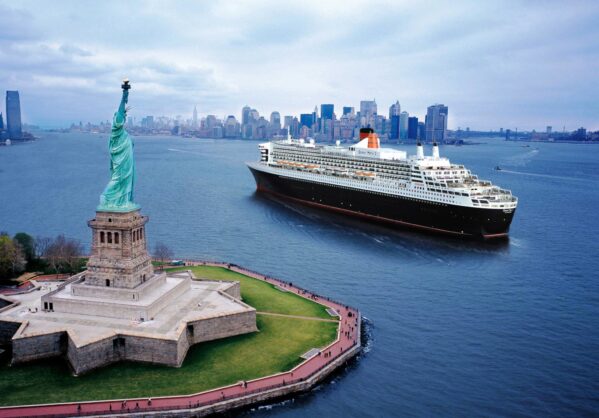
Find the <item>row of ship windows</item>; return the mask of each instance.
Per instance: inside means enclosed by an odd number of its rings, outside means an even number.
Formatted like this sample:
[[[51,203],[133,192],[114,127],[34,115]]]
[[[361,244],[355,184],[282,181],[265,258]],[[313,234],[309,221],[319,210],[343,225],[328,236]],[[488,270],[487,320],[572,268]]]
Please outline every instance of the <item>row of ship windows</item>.
[[[420,172],[418,168],[403,164],[390,164],[382,162],[364,161],[356,161],[356,159],[350,159],[341,157],[333,158],[328,158],[319,154],[314,156],[317,159],[308,158],[305,152],[281,152],[281,158],[295,160],[303,163],[318,164],[327,163],[333,166],[351,169],[368,170],[374,169],[375,172],[393,174],[404,178],[411,172],[416,173],[411,175],[420,178]],[[434,173],[437,175],[457,176],[461,180],[466,176],[470,174],[468,170],[457,170],[443,171],[439,170]],[[442,178],[450,182],[459,183],[453,177]],[[426,180],[436,180],[426,175]],[[339,164],[340,160],[346,161],[346,164]],[[445,185],[436,183],[439,188]],[[273,153],[275,159],[278,153]],[[357,164],[360,162],[364,164]]]
[[[357,166],[365,169],[376,165],[382,169],[395,170],[410,171],[411,167],[408,165],[391,165],[373,161],[357,161],[348,159],[319,157],[320,158],[310,158],[304,155],[300,154],[278,153],[272,153],[273,158],[291,158],[299,161],[318,164],[323,162],[336,163],[343,162],[348,165]]]
[[[468,197],[469,196],[467,193],[455,192],[446,190],[436,189],[431,188],[430,191],[440,193],[455,195],[460,196],[464,196]]]
[[[468,194],[459,192],[447,191],[449,190],[435,189],[432,188],[428,190],[430,190],[433,192],[449,194],[461,196],[468,196]],[[418,183],[422,183],[420,180],[414,178],[411,180]],[[442,185],[438,184],[438,188],[439,187]],[[427,183],[427,184],[431,185],[428,183]]]
[[[399,176],[406,177],[410,176],[410,170],[402,170],[381,168],[374,165],[364,166],[366,165],[348,164],[341,164],[337,162],[329,161],[331,162],[323,161],[316,161],[308,159],[283,157],[284,158],[291,159],[298,162],[308,164],[325,165],[325,167],[336,167],[354,170],[373,171],[379,173],[391,174]],[[416,177],[420,178],[419,176]]]
[[[280,158],[291,159],[301,163],[312,164],[318,164],[323,162],[329,162],[329,165],[335,167],[357,170],[365,170],[369,171],[374,169],[375,173],[387,174],[391,174],[391,177],[395,176],[421,183],[422,181],[418,171],[410,173],[410,168],[406,167],[404,172],[404,167],[391,169],[387,167],[380,168],[377,164],[370,163],[368,166],[362,165],[358,165],[353,161],[346,165],[338,163],[338,160],[333,160],[324,158],[320,161],[306,158],[302,155],[298,156],[294,155],[289,155],[283,154]],[[436,179],[426,176],[427,184],[431,186],[446,187],[446,185],[441,183],[432,183]],[[461,177],[457,179],[448,178],[442,179],[450,183],[458,183],[464,179]],[[465,175],[465,171],[451,172],[452,173],[461,173]]]
[[[299,150],[292,146],[279,146],[276,148],[283,148],[283,150],[274,148],[273,153],[280,153],[294,156],[298,158],[306,158],[306,154],[313,154],[314,157],[322,161],[335,161],[344,160],[353,164],[360,162],[364,163],[367,167],[371,167],[373,164],[390,169],[395,169],[408,170],[412,169],[419,173],[421,172],[418,166],[414,166],[396,161],[392,162],[378,161],[380,162],[374,162],[370,159],[365,159],[357,157],[348,158],[341,155],[332,157],[329,157],[322,153],[308,148]],[[469,174],[469,170],[465,170],[463,166],[451,166],[452,170],[436,170],[431,167],[427,167],[428,170],[434,170],[433,172],[437,175],[443,174],[446,175],[465,175]]]
[[[283,151],[277,150],[273,150],[273,157],[277,159],[279,154],[284,158],[288,158],[290,157],[303,160],[305,162],[315,163],[316,164],[320,162],[336,162],[343,161],[352,165],[357,165],[361,163],[360,167],[367,169],[373,166],[381,167],[381,169],[398,170],[405,170],[410,171],[413,167],[408,164],[404,164],[396,162],[394,163],[390,163],[382,161],[374,161],[369,159],[338,157],[329,157],[318,153],[313,156],[314,159],[309,159],[305,152],[298,152],[287,150]],[[418,167],[414,167],[414,170],[418,171]]]
[[[422,192],[416,191],[414,193],[426,199],[434,198],[439,199],[444,202],[452,203],[454,198],[450,199],[444,196],[435,196],[428,192]],[[326,184],[350,190],[355,190],[352,188],[343,186],[336,183],[326,183]],[[398,190],[397,188],[386,186],[378,186],[390,192],[393,192]],[[366,189],[370,192],[383,195],[391,194],[394,196],[398,196],[392,193],[381,193],[371,189]],[[358,187],[358,184],[363,190],[363,186],[358,183],[357,181],[353,180],[348,180],[353,183],[355,183]],[[410,198],[403,195],[401,196],[409,199]],[[435,203],[434,201],[430,203]]]
[[[326,163],[326,167],[336,167],[354,170],[358,170],[373,171],[377,173],[382,173],[389,174],[403,178],[408,178],[410,175],[410,168],[400,169],[396,168],[392,169],[379,167],[375,164],[365,165],[351,164],[341,164],[336,160],[330,160],[326,159],[318,160],[310,159],[302,157],[292,156],[284,154],[280,156],[274,156],[273,158],[275,162],[279,159],[290,160],[297,162],[308,164],[321,164]],[[420,178],[418,174],[418,178]]]

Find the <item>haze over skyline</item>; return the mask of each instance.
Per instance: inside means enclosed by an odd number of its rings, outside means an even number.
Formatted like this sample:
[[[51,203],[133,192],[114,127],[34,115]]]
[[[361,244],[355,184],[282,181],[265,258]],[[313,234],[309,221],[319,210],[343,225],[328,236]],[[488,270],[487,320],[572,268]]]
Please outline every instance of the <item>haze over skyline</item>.
[[[248,104],[268,116],[273,109],[284,115],[311,112],[315,105],[332,102],[339,117],[342,106],[359,106],[359,100],[376,98],[380,114],[387,114],[390,105],[399,99],[402,109],[423,118],[428,104],[443,103],[450,107],[449,127],[480,129],[544,129],[546,125],[571,130],[584,126],[591,130],[599,129],[598,78],[599,61],[599,2],[453,2],[371,2],[353,1],[335,2],[298,1],[281,3],[276,1],[220,2],[133,2],[21,1],[17,3],[0,0],[0,89],[20,91],[24,122],[46,126],[63,126],[78,121],[109,120],[118,102],[122,77],[132,79],[132,116],[161,115],[190,117],[195,104],[201,116],[208,114],[240,116],[242,106]]]

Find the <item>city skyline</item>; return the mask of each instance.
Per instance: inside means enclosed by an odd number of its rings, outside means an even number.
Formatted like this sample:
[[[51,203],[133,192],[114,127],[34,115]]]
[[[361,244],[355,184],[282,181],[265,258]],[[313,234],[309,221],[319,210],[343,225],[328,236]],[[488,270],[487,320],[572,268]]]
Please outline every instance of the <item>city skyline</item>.
[[[444,103],[453,109],[448,128],[540,130],[547,126],[569,130],[583,126],[591,130],[599,129],[597,97],[594,69],[599,49],[595,41],[599,31],[593,23],[599,15],[599,5],[591,2],[574,2],[564,9],[515,1],[507,6],[500,2],[459,2],[450,6],[440,3],[412,4],[400,2],[289,3],[283,6],[273,2],[195,4],[174,3],[168,9],[152,2],[90,4],[82,9],[77,2],[63,2],[60,8],[31,0],[15,4],[0,0],[0,51],[4,64],[0,70],[0,88],[21,91],[23,122],[48,127],[60,127],[79,120],[103,120],[112,107],[113,85],[127,75],[132,80],[135,96],[133,115],[140,118],[146,115],[188,115],[195,104],[200,114],[235,115],[246,102],[265,114],[276,108],[282,115],[299,115],[310,111],[315,104],[334,104],[336,109],[357,104],[367,96],[386,106],[398,100],[422,119],[430,103]]]
[[[193,138],[268,140],[287,137],[315,140],[319,142],[356,141],[362,136],[362,128],[372,128],[382,142],[391,142],[416,141],[428,143],[462,144],[470,138],[479,137],[499,137],[509,140],[560,141],[574,142],[599,140],[599,131],[594,132],[582,126],[573,130],[555,129],[549,125],[542,129],[529,131],[501,127],[487,131],[472,129],[468,126],[454,130],[448,129],[449,107],[443,104],[434,104],[427,107],[425,117],[420,118],[411,114],[396,101],[388,109],[388,115],[379,113],[379,107],[375,100],[361,100],[358,110],[352,106],[343,106],[339,117],[333,104],[316,105],[313,112],[296,115],[283,115],[278,111],[274,110],[268,114],[262,114],[256,109],[246,105],[240,111],[240,120],[234,115],[219,116],[210,114],[203,116],[199,114],[195,105],[190,118],[148,115],[141,118],[129,116],[127,120],[127,127],[134,135],[172,135]],[[111,129],[111,122],[106,120],[101,122],[72,123],[69,128],[62,128],[59,130],[75,132],[108,133]]]

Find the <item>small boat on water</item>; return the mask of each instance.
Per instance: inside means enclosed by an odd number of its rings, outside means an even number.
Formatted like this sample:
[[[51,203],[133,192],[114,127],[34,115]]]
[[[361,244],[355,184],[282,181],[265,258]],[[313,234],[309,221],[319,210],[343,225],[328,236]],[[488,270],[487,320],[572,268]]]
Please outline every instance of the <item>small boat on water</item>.
[[[502,171],[502,168],[500,166],[496,166],[495,169],[497,171]]]

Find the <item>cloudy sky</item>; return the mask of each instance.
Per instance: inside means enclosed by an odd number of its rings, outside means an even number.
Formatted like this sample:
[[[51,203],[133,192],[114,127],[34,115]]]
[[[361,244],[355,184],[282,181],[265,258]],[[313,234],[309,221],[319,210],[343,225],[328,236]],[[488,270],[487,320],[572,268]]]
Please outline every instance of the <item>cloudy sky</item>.
[[[359,106],[359,100],[376,98],[380,113],[387,114],[389,105],[399,99],[403,110],[422,117],[428,105],[441,102],[449,106],[449,128],[496,129],[503,128],[542,129],[551,124],[556,129],[599,128],[599,2],[555,1],[340,1],[322,0],[280,1],[52,1],[0,0],[0,91],[19,89],[24,121],[45,126],[61,126],[76,121],[108,120],[119,101],[121,79],[126,75],[133,83],[130,101],[136,118],[151,114],[190,117],[195,104],[201,116],[234,114],[239,118],[242,106],[248,104],[267,116],[273,109],[289,115],[311,111],[317,103],[335,103],[337,115],[342,105]]]

